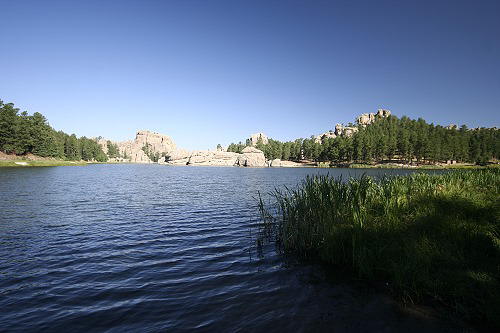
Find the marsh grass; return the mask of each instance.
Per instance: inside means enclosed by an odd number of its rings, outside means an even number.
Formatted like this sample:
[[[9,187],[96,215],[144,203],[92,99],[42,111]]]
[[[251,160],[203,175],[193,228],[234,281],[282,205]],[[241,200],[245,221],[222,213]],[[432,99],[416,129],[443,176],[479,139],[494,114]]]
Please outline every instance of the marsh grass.
[[[488,327],[500,328],[500,169],[486,169],[485,170],[451,171],[442,175],[417,174],[384,178],[378,180],[365,176],[344,181],[327,176],[308,177],[295,189],[276,189],[272,194],[273,204],[267,206],[259,197],[259,204],[266,236],[272,234],[281,252],[310,261],[318,261],[330,267],[349,272],[353,277],[387,285],[403,302],[441,304],[467,319]]]
[[[445,170],[468,169],[475,169],[496,168],[500,168],[500,165],[496,163],[486,164],[488,165],[463,164],[452,164],[448,165],[444,164],[428,164],[414,165],[412,166],[399,163],[385,163],[371,164],[353,163],[346,166],[350,168],[361,169],[373,169],[371,168],[380,169],[402,169],[425,170]]]

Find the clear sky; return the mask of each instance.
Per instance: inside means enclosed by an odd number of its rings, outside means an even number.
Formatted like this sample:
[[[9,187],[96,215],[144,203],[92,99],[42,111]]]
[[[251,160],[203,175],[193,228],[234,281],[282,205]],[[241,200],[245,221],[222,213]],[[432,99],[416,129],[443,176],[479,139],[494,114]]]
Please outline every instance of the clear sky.
[[[204,149],[245,139],[251,133],[262,131],[275,139],[286,140],[318,134],[334,127],[336,122],[347,123],[359,114],[387,107],[397,116],[406,115],[445,125],[455,123],[475,126],[500,126],[500,1],[424,1],[420,0],[374,1],[215,1],[48,1],[0,0],[0,98],[32,113],[38,111],[47,117],[54,128],[82,136],[103,136],[115,140],[132,139],[137,129],[148,129],[170,135],[179,146],[190,149]]]

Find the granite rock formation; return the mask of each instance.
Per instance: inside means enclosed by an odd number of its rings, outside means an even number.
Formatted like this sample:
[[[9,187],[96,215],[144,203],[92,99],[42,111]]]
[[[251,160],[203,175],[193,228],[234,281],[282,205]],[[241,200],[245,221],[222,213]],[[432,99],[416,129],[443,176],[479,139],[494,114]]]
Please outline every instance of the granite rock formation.
[[[243,149],[242,153],[238,153],[221,151],[198,151],[190,152],[183,150],[175,150],[158,161],[159,164],[176,165],[210,166],[234,166],[257,167],[262,167],[267,166],[264,154],[263,152],[253,147],[247,147]]]
[[[384,109],[379,109],[378,108],[377,113],[369,113],[361,114],[356,120],[358,124],[364,126],[368,125],[372,123],[377,119],[389,117],[392,113],[388,110]]]
[[[240,154],[232,152],[212,151],[197,151],[192,154],[189,158],[187,165],[213,166],[232,166],[236,165]]]
[[[331,138],[336,138],[337,136],[334,131],[331,130],[329,131],[319,135],[315,136],[315,142],[317,143],[321,143],[325,140]]]
[[[266,165],[266,160],[263,152],[257,148],[248,146],[243,149],[242,152],[239,157],[237,162],[239,166],[254,167],[265,167]]]
[[[151,163],[153,162],[150,156],[155,155],[160,156],[169,154],[176,149],[176,145],[170,137],[162,134],[144,130],[141,130],[136,133],[136,139],[122,142],[111,142],[117,145],[121,157],[114,160],[138,163]],[[107,142],[108,140],[100,138],[98,142],[105,153],[108,153]],[[143,147],[146,147],[150,155],[146,154]]]
[[[256,134],[252,134],[249,139],[248,139],[251,146],[256,146],[259,140],[261,140],[263,144],[268,144],[269,140],[267,136],[263,133],[254,133]]]
[[[345,126],[341,124],[336,124],[335,129],[315,136],[315,143],[323,143],[326,139],[331,138],[335,138],[340,136],[349,137],[351,136],[359,130],[358,126],[364,126],[368,125],[372,123],[378,119],[389,117],[392,113],[388,110],[384,109],[378,109],[376,113],[368,113],[362,114],[356,118],[357,126]]]

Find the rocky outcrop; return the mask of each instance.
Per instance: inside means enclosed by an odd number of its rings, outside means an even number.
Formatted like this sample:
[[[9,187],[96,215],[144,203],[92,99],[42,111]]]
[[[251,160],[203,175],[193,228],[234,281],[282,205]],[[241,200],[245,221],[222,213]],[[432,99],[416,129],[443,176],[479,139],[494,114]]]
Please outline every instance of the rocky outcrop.
[[[330,130],[330,131],[324,133],[317,136],[315,136],[315,142],[317,143],[321,143],[326,140],[330,138],[336,138],[337,136],[334,131]]]
[[[358,124],[364,126],[368,125],[372,123],[377,119],[389,117],[392,113],[388,110],[384,109],[379,109],[378,108],[377,113],[369,113],[361,114],[356,120]]]
[[[266,160],[263,152],[257,148],[248,146],[243,149],[242,152],[238,158],[238,162],[236,163],[240,166],[253,167],[265,167],[266,165]]]
[[[129,158],[130,162],[141,163],[152,163],[150,156],[155,155],[159,156],[169,154],[176,149],[176,145],[170,137],[162,134],[143,130],[137,132],[135,140],[117,143],[121,155]],[[146,154],[145,149],[150,154]]]
[[[269,144],[269,138],[263,133],[256,133],[251,135],[247,142],[248,146],[244,148],[240,154],[232,152],[227,152],[225,148],[220,145],[217,146],[217,150],[211,151],[199,151],[191,152],[176,148],[176,146],[172,139],[168,136],[153,132],[147,131],[138,131],[134,140],[122,142],[111,142],[117,145],[121,157],[115,158],[116,161],[125,161],[137,163],[151,163],[158,160],[159,163],[173,165],[209,165],[232,166],[230,165],[257,167],[271,166],[275,167],[284,165],[287,161],[273,160],[267,162],[263,152],[255,147],[258,143]],[[337,123],[334,129],[314,137],[316,143],[322,143],[326,140],[339,137],[349,137],[358,131],[360,126],[365,126],[372,123],[378,119],[389,117],[391,114],[390,110],[380,109],[375,113],[368,113],[360,115],[357,119],[358,126],[345,126]],[[107,140],[100,138],[97,141],[105,153],[108,151]]]
[[[349,137],[351,136],[358,131],[358,127],[352,126],[345,126],[341,124],[336,124],[335,129],[336,130],[331,130],[322,134],[315,136],[315,142],[318,143],[322,143],[326,140],[330,138],[334,138],[343,136],[345,137]]]
[[[375,113],[368,113],[362,114],[358,117],[356,119],[358,126],[347,126],[337,123],[335,127],[335,130],[331,130],[322,134],[315,136],[315,143],[322,143],[329,138],[344,137],[350,137],[359,130],[359,126],[364,126],[368,125],[372,123],[378,119],[389,117],[391,114],[390,110],[380,109]]]
[[[187,165],[212,166],[233,166],[237,164],[240,154],[232,152],[214,151],[197,151],[192,154],[188,160]]]
[[[186,150],[180,149],[176,149],[171,152],[165,156],[159,159],[158,163],[160,164],[181,165],[187,165],[191,156],[192,153]]]
[[[251,146],[256,146],[260,139],[263,144],[268,144],[269,140],[267,136],[263,133],[254,133],[256,134],[252,134],[249,139],[249,142]]]
[[[141,148],[144,146],[140,146],[135,143],[135,141],[126,141],[124,142],[118,142],[117,144],[121,155],[125,157],[129,162],[138,163],[152,163],[152,161]]]
[[[135,145],[142,147],[147,144],[151,146],[154,151],[165,152],[169,152],[175,150],[176,146],[172,139],[168,136],[154,132],[146,131],[137,131],[136,137],[134,141]]]
[[[159,164],[174,165],[210,166],[234,166],[257,167],[262,167],[266,166],[266,160],[263,152],[253,147],[247,147],[243,149],[242,154],[238,153],[221,151],[198,151],[190,152],[182,150],[175,150],[158,161]]]
[[[111,142],[117,145],[121,157],[114,160],[116,160],[137,163],[153,163],[152,156],[157,157],[171,154],[176,148],[176,146],[172,139],[168,136],[150,131],[141,130],[136,133],[136,139],[122,142]],[[100,137],[97,141],[98,143],[106,154],[108,153],[107,140]]]
[[[391,115],[391,111],[384,109],[378,109],[377,114],[378,117],[382,118],[386,118],[390,116]]]
[[[95,138],[95,139],[100,146],[104,153],[106,154],[108,153],[107,140],[101,137],[97,138]]]
[[[335,129],[335,134],[338,136],[342,136],[349,137],[351,136],[359,130],[358,127],[352,126],[344,126],[341,124],[336,124]]]

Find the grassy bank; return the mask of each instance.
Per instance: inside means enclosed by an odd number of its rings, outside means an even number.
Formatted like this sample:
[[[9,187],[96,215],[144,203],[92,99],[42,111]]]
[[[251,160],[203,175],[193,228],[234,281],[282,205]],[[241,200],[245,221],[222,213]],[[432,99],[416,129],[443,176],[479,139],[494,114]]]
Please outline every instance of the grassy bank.
[[[498,164],[491,164],[483,166],[479,165],[471,164],[449,164],[451,165],[443,164],[429,164],[415,165],[413,166],[395,163],[389,163],[369,164],[353,163],[348,166],[350,168],[370,168],[393,169],[402,169],[400,168],[409,169],[431,170],[442,169],[475,169],[496,168],[500,167]]]
[[[496,329],[500,327],[500,170],[496,169],[452,171],[441,175],[416,174],[376,180],[366,177],[345,182],[325,176],[308,177],[297,189],[277,190],[273,193],[276,205],[265,207],[261,200],[260,208],[264,221],[265,230],[271,230],[281,250],[306,260],[317,261],[357,278],[387,286],[391,292],[405,302],[430,304],[444,307],[477,324]]]
[[[79,162],[59,160],[40,160],[36,161],[32,160],[0,160],[0,167],[37,167],[60,166],[64,166],[87,165],[87,162]]]

